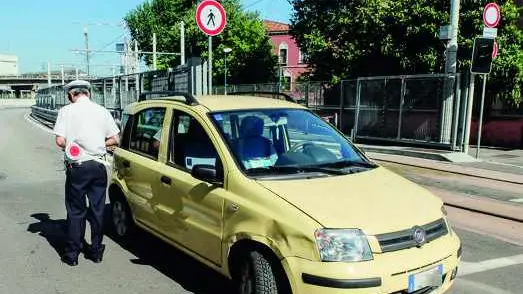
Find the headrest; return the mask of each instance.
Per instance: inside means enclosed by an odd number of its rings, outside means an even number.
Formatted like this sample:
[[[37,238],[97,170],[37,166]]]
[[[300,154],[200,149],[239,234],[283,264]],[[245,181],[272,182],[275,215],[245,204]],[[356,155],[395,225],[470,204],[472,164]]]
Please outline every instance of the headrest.
[[[260,118],[255,116],[248,116],[243,119],[241,123],[240,130],[240,137],[261,136],[263,133],[264,125],[264,121]]]

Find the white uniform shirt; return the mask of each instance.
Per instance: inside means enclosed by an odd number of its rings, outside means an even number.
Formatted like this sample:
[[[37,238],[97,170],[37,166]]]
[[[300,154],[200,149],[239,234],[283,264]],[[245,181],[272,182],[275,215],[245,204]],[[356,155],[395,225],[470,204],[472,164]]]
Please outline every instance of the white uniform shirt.
[[[87,96],[81,96],[76,102],[65,106],[60,109],[57,118],[53,131],[55,135],[60,136],[65,138],[67,143],[74,142],[80,146],[82,151],[78,161],[91,160],[90,156],[100,157],[106,154],[106,148],[105,143],[106,139],[118,134],[120,132],[113,118],[108,110],[101,106],[93,102]]]

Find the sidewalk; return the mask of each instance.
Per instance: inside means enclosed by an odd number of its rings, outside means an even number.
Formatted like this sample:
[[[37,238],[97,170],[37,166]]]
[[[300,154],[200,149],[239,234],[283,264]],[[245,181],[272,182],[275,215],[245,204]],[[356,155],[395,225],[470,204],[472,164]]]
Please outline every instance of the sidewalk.
[[[427,169],[446,172],[483,179],[495,180],[512,185],[521,185],[521,196],[523,200],[523,149],[511,150],[492,148],[480,148],[479,160],[475,160],[475,149],[471,148],[470,155],[458,154],[448,151],[408,147],[388,146],[359,145],[371,159],[384,162],[388,162]],[[475,196],[433,187],[428,188],[436,194],[448,205],[503,218],[523,223],[523,204],[493,199],[487,197]]]
[[[394,155],[403,157],[420,159],[421,164],[426,164],[435,168],[446,168],[454,166],[454,171],[463,168],[462,173],[466,174],[470,172],[474,177],[477,173],[484,174],[487,172],[500,172],[491,174],[504,177],[507,174],[511,174],[510,179],[516,175],[523,176],[523,149],[506,149],[485,147],[480,149],[479,158],[475,158],[476,152],[476,148],[471,147],[468,155],[464,153],[433,149],[408,147],[367,145],[358,145],[368,154],[374,154],[377,156]],[[477,170],[485,170],[483,172]]]

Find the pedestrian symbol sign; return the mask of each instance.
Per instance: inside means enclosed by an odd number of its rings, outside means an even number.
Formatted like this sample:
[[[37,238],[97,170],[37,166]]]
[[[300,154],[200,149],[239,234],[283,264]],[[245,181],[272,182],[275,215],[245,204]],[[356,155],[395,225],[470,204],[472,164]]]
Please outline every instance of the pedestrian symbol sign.
[[[223,30],[226,24],[226,15],[225,11],[223,7],[219,2],[212,0],[205,0],[200,3],[197,8],[196,15],[196,21],[199,28],[206,34],[210,36],[214,36],[220,34]]]

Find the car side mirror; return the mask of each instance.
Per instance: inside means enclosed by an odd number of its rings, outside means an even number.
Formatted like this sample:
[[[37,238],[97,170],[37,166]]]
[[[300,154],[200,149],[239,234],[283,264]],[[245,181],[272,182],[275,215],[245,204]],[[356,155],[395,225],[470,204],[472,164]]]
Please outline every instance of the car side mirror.
[[[217,171],[215,166],[209,165],[194,165],[191,171],[191,175],[195,178],[202,181],[210,183],[214,185],[221,186],[223,185],[223,179],[221,175],[219,175]]]

